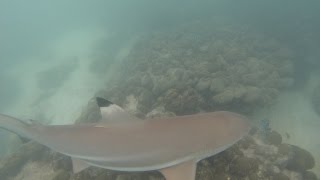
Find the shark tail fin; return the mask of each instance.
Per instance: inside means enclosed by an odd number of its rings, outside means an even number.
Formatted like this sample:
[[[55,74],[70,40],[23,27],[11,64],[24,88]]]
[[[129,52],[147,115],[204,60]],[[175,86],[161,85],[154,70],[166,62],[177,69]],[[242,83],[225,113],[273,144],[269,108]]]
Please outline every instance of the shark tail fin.
[[[26,137],[28,139],[31,139],[33,133],[30,129],[31,124],[28,123],[19,119],[7,115],[1,114],[0,115],[0,128],[7,130],[16,134],[20,136],[23,140],[24,141],[26,141]]]

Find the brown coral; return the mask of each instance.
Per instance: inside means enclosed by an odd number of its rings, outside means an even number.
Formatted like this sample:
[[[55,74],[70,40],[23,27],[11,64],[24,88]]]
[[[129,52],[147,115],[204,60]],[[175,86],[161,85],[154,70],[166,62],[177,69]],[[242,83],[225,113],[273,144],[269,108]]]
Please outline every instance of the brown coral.
[[[194,99],[195,102],[205,100],[205,109],[219,109],[219,106],[232,110],[236,109],[241,112],[241,107],[246,107],[252,111],[259,106],[264,106],[273,102],[277,95],[278,91],[293,84],[292,74],[293,70],[292,59],[292,52],[286,47],[280,44],[276,39],[263,36],[256,32],[250,32],[243,26],[232,24],[220,24],[210,22],[194,22],[163,32],[159,32],[144,36],[139,43],[133,47],[125,62],[125,66],[129,68],[124,78],[130,86],[136,87],[140,84],[154,95],[156,99],[168,99],[170,89],[176,89],[181,97],[184,89],[193,88],[199,99]],[[160,101],[154,102],[153,106],[160,105],[165,105],[170,110],[174,109],[178,112],[187,111],[181,109],[182,105],[178,105],[180,101],[169,104],[163,100],[161,104],[156,104]],[[136,76],[142,83],[131,82],[130,78]],[[191,112],[196,112],[188,107]],[[243,30],[240,34],[239,29]]]

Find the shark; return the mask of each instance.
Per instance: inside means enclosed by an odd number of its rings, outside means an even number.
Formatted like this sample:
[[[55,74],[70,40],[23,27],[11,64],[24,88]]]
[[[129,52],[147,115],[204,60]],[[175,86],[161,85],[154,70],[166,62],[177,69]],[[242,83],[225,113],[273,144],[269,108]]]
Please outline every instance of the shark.
[[[42,125],[38,123],[28,122],[6,115],[0,113],[0,128],[8,130],[21,136],[35,141],[65,155],[70,156],[72,160],[74,173],[77,173],[91,166],[119,171],[160,171],[167,180],[195,180],[197,163],[201,160],[219,153],[225,150],[247,135],[251,127],[250,122],[246,117],[237,113],[225,111],[219,111],[180,116],[168,117],[161,117],[149,119],[139,119],[112,102],[97,96],[95,99],[100,109],[102,120],[97,123],[90,123],[63,125]]]

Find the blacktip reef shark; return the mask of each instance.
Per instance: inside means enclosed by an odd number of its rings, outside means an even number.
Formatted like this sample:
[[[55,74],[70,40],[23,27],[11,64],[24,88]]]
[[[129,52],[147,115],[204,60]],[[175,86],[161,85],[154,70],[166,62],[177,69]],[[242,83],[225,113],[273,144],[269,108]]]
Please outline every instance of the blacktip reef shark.
[[[98,97],[96,99],[100,109],[103,122],[92,124],[58,125],[42,125],[34,123],[27,123],[15,118],[6,115],[0,114],[0,127],[13,132],[23,137],[31,139],[56,151],[71,157],[73,162],[74,173],[80,172],[86,168],[92,166],[113,170],[124,171],[148,171],[157,170],[161,172],[167,180],[195,180],[196,166],[197,162],[203,159],[214,155],[226,149],[231,146],[247,134],[250,128],[250,124],[247,118],[239,114],[225,111],[221,111],[191,115],[141,120],[131,115],[118,106],[109,101]]]

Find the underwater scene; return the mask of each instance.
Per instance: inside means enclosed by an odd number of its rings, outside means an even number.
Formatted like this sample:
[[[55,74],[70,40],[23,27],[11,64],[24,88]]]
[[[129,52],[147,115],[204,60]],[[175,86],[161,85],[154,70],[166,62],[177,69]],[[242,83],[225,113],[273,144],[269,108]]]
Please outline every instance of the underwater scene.
[[[122,1],[108,0],[30,1],[0,0],[0,180],[299,180],[319,180],[320,174],[320,1],[303,1],[205,0],[201,1],[191,0],[152,1],[148,0]]]

